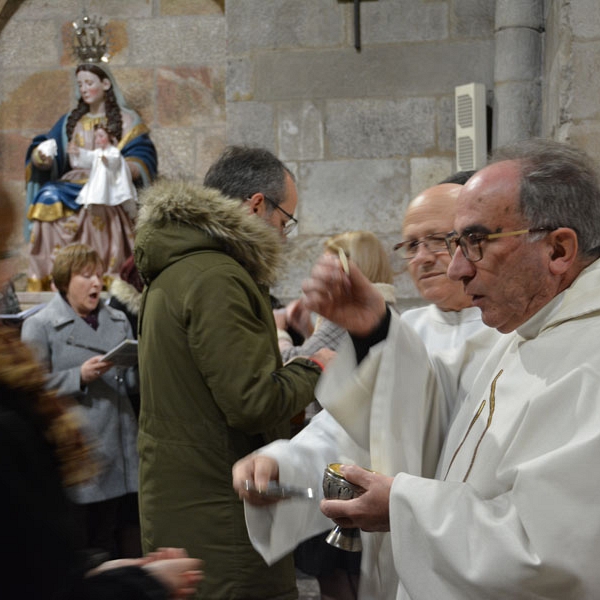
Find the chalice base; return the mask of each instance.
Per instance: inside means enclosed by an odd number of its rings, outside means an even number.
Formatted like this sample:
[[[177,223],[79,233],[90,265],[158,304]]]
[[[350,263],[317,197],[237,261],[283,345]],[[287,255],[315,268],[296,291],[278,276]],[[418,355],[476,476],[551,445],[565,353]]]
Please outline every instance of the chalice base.
[[[360,529],[356,528],[343,528],[339,526],[335,526],[331,531],[326,538],[326,542],[339,549],[352,552],[358,552],[362,551],[362,546],[360,534]]]

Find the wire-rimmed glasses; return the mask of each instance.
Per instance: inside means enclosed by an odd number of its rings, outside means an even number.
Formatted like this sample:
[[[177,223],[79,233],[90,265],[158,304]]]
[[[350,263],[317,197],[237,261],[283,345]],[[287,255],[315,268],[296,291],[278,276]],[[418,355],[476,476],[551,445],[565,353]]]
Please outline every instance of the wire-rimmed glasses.
[[[556,227],[544,227],[522,229],[513,231],[493,233],[473,232],[464,233],[459,236],[455,230],[446,235],[445,242],[451,258],[455,253],[459,246],[463,255],[469,262],[479,262],[483,257],[483,253],[482,242],[507,237],[537,233],[554,231]]]
[[[417,255],[419,246],[422,245],[431,253],[435,254],[448,252],[448,249],[446,239],[449,234],[448,232],[437,232],[416,239],[403,241],[396,244],[393,248],[394,251],[398,251],[401,258],[403,259],[412,260]]]
[[[287,236],[297,227],[298,221],[294,216],[283,209],[280,205],[270,198],[263,194],[264,199],[276,209],[283,213],[288,219],[284,224],[282,230],[283,235]]]

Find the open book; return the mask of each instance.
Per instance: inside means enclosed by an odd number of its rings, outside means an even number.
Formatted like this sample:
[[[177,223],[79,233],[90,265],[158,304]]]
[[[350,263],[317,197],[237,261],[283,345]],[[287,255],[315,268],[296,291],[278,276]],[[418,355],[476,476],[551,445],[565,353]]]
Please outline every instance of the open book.
[[[126,339],[111,350],[102,357],[102,360],[111,362],[118,366],[130,367],[137,365],[138,355],[137,356],[138,344],[138,340]]]
[[[42,303],[13,314],[9,313],[0,313],[0,321],[3,321],[7,324],[20,324],[28,317],[34,314],[46,306],[46,303]]]

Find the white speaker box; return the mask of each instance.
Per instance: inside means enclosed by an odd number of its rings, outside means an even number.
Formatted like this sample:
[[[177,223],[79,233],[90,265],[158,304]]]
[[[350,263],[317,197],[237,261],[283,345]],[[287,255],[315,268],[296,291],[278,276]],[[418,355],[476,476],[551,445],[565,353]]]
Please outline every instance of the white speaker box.
[[[456,157],[457,171],[475,170],[485,166],[487,159],[486,101],[486,94],[485,85],[481,83],[470,83],[455,87],[456,146]]]

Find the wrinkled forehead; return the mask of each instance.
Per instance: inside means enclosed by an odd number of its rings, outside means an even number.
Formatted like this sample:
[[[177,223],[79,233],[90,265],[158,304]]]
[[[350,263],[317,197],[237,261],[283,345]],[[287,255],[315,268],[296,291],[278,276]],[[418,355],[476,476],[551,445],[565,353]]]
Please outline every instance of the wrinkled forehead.
[[[522,221],[519,211],[519,193],[521,176],[518,164],[514,161],[503,161],[484,168],[474,175],[463,187],[459,194],[456,209],[456,215],[454,221],[454,229],[459,233],[472,227],[476,228],[480,226],[491,231],[511,226]]]

